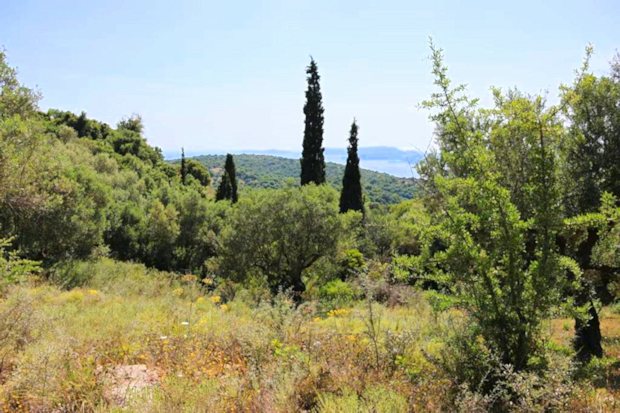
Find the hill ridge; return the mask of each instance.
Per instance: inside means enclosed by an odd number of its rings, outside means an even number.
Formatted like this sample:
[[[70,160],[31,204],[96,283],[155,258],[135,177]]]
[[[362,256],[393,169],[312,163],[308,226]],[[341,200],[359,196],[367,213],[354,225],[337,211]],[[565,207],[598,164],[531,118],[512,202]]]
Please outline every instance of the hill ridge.
[[[258,154],[240,154],[234,156],[237,175],[242,189],[245,186],[253,188],[280,188],[292,184],[298,184],[300,169],[299,160],[279,156]],[[361,168],[362,182],[364,194],[369,201],[381,204],[393,204],[414,197],[416,190],[416,181],[412,178],[400,178],[384,172],[379,172]],[[214,154],[205,154],[187,158],[197,160],[206,166],[216,182],[219,180],[226,155]],[[328,183],[339,189],[340,188],[345,165],[333,162],[326,162],[326,176]],[[178,164],[179,159],[170,161]]]

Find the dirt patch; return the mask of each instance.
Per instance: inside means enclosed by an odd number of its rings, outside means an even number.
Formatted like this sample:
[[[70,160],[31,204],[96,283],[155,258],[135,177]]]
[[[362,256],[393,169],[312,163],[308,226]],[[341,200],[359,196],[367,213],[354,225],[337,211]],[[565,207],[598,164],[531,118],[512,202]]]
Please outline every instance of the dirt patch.
[[[124,365],[105,367],[99,367],[97,370],[97,376],[99,381],[103,386],[103,396],[110,405],[124,406],[132,395],[139,393],[143,394],[145,390],[150,389],[159,384],[160,378],[160,374],[154,369],[149,369],[145,364],[139,364],[135,365]]]

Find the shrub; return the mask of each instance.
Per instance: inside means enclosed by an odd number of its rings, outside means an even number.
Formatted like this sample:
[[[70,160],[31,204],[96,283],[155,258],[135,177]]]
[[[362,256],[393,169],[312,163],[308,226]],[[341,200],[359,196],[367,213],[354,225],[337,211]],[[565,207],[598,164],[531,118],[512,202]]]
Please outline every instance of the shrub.
[[[365,269],[365,262],[363,254],[357,249],[353,248],[345,251],[343,255],[338,262],[339,266],[339,274],[340,278],[344,281],[348,278],[360,273]]]
[[[116,261],[108,258],[101,258],[96,260],[80,261],[66,261],[53,267],[49,274],[49,279],[54,283],[62,288],[67,289],[89,286],[102,291],[122,295],[136,295],[157,296],[163,294],[174,282],[175,277],[170,273],[162,272],[147,268],[141,264]]]
[[[526,370],[516,371],[511,365],[502,363],[498,355],[490,349],[480,335],[477,328],[470,326],[457,328],[443,348],[440,359],[435,360],[453,381],[453,402],[456,411],[566,411],[571,395],[574,390],[571,377],[572,371],[572,362],[570,357],[560,353],[543,353],[542,369],[537,369],[533,366]]]
[[[350,304],[359,294],[352,286],[352,285],[339,279],[336,279],[328,282],[321,287],[320,286],[319,294],[321,301],[329,307],[335,308],[344,306]]]
[[[40,271],[39,263],[35,261],[21,259],[17,251],[9,251],[8,249],[11,245],[11,239],[6,239],[0,238],[0,294],[4,291],[7,286],[23,282],[30,276],[36,274]]]

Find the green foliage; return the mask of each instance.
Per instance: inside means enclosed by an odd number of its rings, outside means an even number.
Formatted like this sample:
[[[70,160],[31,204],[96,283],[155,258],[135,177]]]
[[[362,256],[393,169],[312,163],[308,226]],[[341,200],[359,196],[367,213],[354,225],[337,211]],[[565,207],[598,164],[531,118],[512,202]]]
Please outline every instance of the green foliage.
[[[236,172],[240,188],[270,188],[274,189],[285,188],[295,182],[300,173],[300,166],[297,160],[272,156],[260,155],[235,155]],[[417,187],[415,181],[409,178],[400,178],[384,173],[361,169],[361,175],[362,191],[370,202],[378,204],[395,204],[404,200],[413,198],[417,192]],[[225,155],[203,155],[194,158],[206,166],[216,181],[224,174],[221,165],[225,162]],[[345,166],[327,161],[326,166],[326,182],[338,190],[341,190]],[[178,160],[171,163],[179,163]]]
[[[211,184],[211,177],[206,167],[201,163],[193,159],[186,160],[186,174],[192,177],[197,180],[200,185],[207,187]]]
[[[180,171],[181,181],[184,185],[186,184],[187,172],[187,167],[184,150],[183,147],[181,152]]]
[[[187,160],[185,186],[181,185],[178,169],[164,162],[159,150],[148,145],[142,135],[143,125],[138,114],[121,120],[116,129],[87,117],[83,111],[80,115],[51,109],[45,113],[36,113],[36,100],[32,100],[31,110],[0,117],[0,237],[14,237],[13,246],[27,258],[41,260],[46,266],[67,259],[85,259],[96,250],[107,251],[114,257],[140,261],[159,268],[206,273],[205,262],[214,255],[225,209],[208,200],[210,177],[207,169],[195,160]],[[15,72],[6,66],[2,55],[3,80],[8,88],[0,100],[10,106],[15,93],[34,98],[35,94],[16,83]]]
[[[314,412],[319,413],[358,412],[363,413],[396,413],[409,411],[408,403],[406,398],[387,387],[378,386],[366,390],[363,394],[359,395],[354,392],[345,390],[342,394],[323,393],[318,396],[318,405]]]
[[[89,148],[71,141],[65,144],[51,136],[43,134],[39,121],[12,118],[0,122],[0,145],[7,160],[0,165],[1,172],[0,185],[5,187],[0,200],[2,207],[0,221],[7,235],[16,234],[16,245],[26,256],[39,260],[55,260],[67,255],[86,256],[95,245],[101,243],[107,222],[104,211],[110,200],[106,184],[97,173],[94,167],[106,155],[94,156]]]
[[[565,199],[570,215],[595,211],[599,208],[602,192],[608,192],[620,197],[620,162],[618,158],[620,151],[620,117],[618,109],[620,102],[620,79],[612,75],[597,77],[589,72],[589,60],[593,49],[588,48],[584,64],[572,87],[562,87],[562,95],[564,112],[570,122],[564,153],[567,165],[565,173],[566,195]]]
[[[117,129],[122,130],[126,130],[131,131],[139,135],[142,135],[144,128],[144,126],[140,115],[134,114],[129,117],[125,118],[118,122]]]
[[[301,188],[292,188],[280,190],[251,192],[241,199],[231,214],[231,223],[223,235],[222,262],[222,272],[234,279],[243,279],[253,276],[264,277],[271,290],[275,292],[291,288],[297,296],[305,291],[305,284],[302,277],[304,272],[322,257],[334,254],[339,235],[340,224],[336,202],[336,194],[333,189],[308,185]]]
[[[224,173],[221,178],[216,194],[216,200],[228,200],[235,204],[238,200],[238,190],[236,176],[235,166],[232,154],[227,154],[224,169]]]
[[[425,105],[433,110],[438,147],[419,167],[424,198],[415,200],[413,182],[359,169],[356,123],[351,126],[347,166],[323,163],[323,108],[316,62],[309,63],[302,162],[271,157],[239,155],[238,172],[232,156],[186,159],[183,150],[180,166],[164,162],[160,150],[147,145],[141,118],[135,114],[112,127],[86,115],[56,110],[37,112],[38,93],[22,86],[0,52],[0,293],[0,346],[3,380],[0,402],[26,394],[44,402],[40,410],[102,407],[94,373],[97,360],[118,364],[149,362],[165,370],[167,380],[151,400],[159,406],[217,410],[234,398],[236,409],[308,410],[403,411],[430,403],[417,403],[429,385],[450,396],[440,408],[471,410],[479,409],[564,410],[571,387],[568,345],[544,342],[543,323],[562,309],[575,318],[575,349],[580,356],[584,342],[594,343],[593,355],[603,355],[597,305],[605,292],[617,301],[620,260],[620,210],[618,206],[618,66],[609,78],[587,74],[587,63],[572,88],[563,88],[563,107],[546,107],[543,97],[495,89],[493,108],[482,109],[449,81],[440,51],[432,47],[435,82],[439,89]],[[605,359],[584,363],[576,376],[608,381],[614,367]],[[230,400],[215,400],[216,384],[234,376]],[[36,335],[28,321],[59,321],[54,330]],[[94,403],[86,407],[72,386],[83,381]],[[202,393],[185,404],[181,400],[199,381]],[[40,284],[39,272],[69,292]],[[226,328],[237,323],[251,332],[242,337]],[[237,171],[246,195],[237,203]],[[98,328],[85,340],[80,330],[91,324]],[[218,189],[214,199],[210,173],[220,180]],[[107,346],[116,336],[126,341],[113,348]],[[362,189],[372,202],[364,209]],[[32,287],[17,284],[36,279]],[[364,309],[355,301],[364,296]],[[55,372],[48,381],[48,365]],[[7,409],[19,404],[10,399]]]
[[[3,293],[7,286],[19,283],[26,281],[28,277],[36,274],[41,270],[38,262],[20,258],[17,251],[8,251],[12,243],[12,239],[0,239],[0,293]]]
[[[617,281],[620,265],[614,258],[619,231],[613,229],[619,221],[603,211],[613,211],[616,203],[609,196],[620,196],[620,168],[618,160],[620,156],[620,117],[618,107],[620,100],[620,80],[612,64],[612,76],[595,77],[589,70],[589,64],[593,49],[588,45],[583,65],[573,85],[562,87],[562,108],[568,122],[568,132],[561,152],[563,163],[562,174],[564,190],[563,201],[568,217],[565,233],[568,252],[578,263],[587,277],[583,277],[580,287],[575,290],[576,303],[581,307],[588,306],[588,317],[576,317],[576,332],[574,345],[581,359],[587,360],[592,356],[601,357],[603,353],[598,315],[594,302],[594,293],[607,302],[613,300],[614,285]],[[603,213],[597,214],[599,207]]]
[[[350,305],[352,302],[359,294],[350,284],[339,279],[335,279],[326,283],[320,287],[319,294],[320,300],[332,308],[337,308]]]
[[[615,269],[616,278],[620,273],[620,207],[617,207],[618,202],[616,197],[604,191],[602,198],[600,214],[604,224],[599,227],[599,240],[592,250],[592,259],[595,264],[602,267],[606,267],[610,269]]]
[[[6,58],[6,54],[4,50],[0,50],[0,121],[15,116],[26,117],[35,113],[37,109],[37,103],[40,98],[38,93],[20,84],[17,78],[17,71],[8,65]]]
[[[364,257],[362,253],[355,248],[345,250],[339,260],[338,264],[340,269],[339,274],[342,280],[353,277],[364,271],[366,265]]]
[[[320,77],[318,73],[318,67],[312,58],[310,64],[306,69],[308,86],[306,92],[306,102],[304,106],[305,123],[302,156],[300,161],[301,167],[301,185],[312,183],[319,185],[325,183],[325,167],[323,141],[323,128],[324,118],[323,114],[324,110],[322,102],[322,96],[320,88]]]
[[[207,265],[217,253],[228,207],[216,204],[209,200],[210,173],[196,160],[185,160],[185,185],[180,185],[179,170],[163,162],[159,151],[147,145],[142,133],[142,120],[136,115],[122,120],[115,128],[88,118],[84,112],[78,115],[50,109],[47,113],[25,119],[15,117],[4,119],[0,127],[3,160],[0,181],[2,190],[0,215],[4,236],[16,235],[15,244],[28,257],[44,260],[46,265],[67,259],[85,259],[96,250],[106,251],[110,256],[126,260],[136,260],[164,270],[189,271],[205,275],[215,270]],[[345,237],[350,248],[356,248],[358,235]],[[228,176],[234,176],[231,159],[227,162]],[[336,271],[329,270],[330,276],[318,275],[323,279],[336,275]],[[358,225],[350,231],[361,231]],[[325,268],[336,266],[330,262]]]
[[[114,151],[122,155],[132,155],[143,161],[149,162],[154,165],[160,163],[163,159],[160,150],[149,146],[144,138],[139,133],[132,129],[118,129],[118,132],[111,135],[110,141],[112,144]]]
[[[68,127],[74,130],[77,136],[81,138],[87,138],[95,140],[101,140],[109,138],[113,130],[109,125],[88,118],[86,113],[82,111],[79,116],[71,112],[53,109],[49,109],[43,116],[52,122],[47,126],[51,130],[62,127]]]
[[[578,271],[584,275],[581,279],[581,286],[576,289],[576,303],[580,308],[576,313],[576,339],[574,345],[581,358],[586,361],[592,356],[602,357],[601,334],[598,319],[597,309],[594,303],[597,298],[609,303],[615,300],[618,295],[618,277],[620,273],[620,261],[618,251],[620,236],[619,226],[620,218],[620,209],[616,205],[616,197],[604,191],[602,198],[600,210],[596,212],[585,213],[565,219],[562,235],[563,247],[578,268],[571,270],[572,274]]]
[[[191,191],[183,194],[173,201],[180,216],[178,218],[179,232],[173,249],[174,253],[174,263],[173,268],[194,272],[198,274],[206,275],[208,271],[206,264],[208,260],[216,255],[219,242],[219,236],[225,224],[226,216],[228,212],[229,206],[207,200],[195,191]]]
[[[433,53],[433,69],[439,89],[425,105],[439,110],[431,117],[437,124],[437,136],[440,153],[432,156],[420,167],[433,220],[435,235],[446,246],[430,255],[442,282],[447,275],[452,290],[477,320],[482,335],[490,347],[499,354],[501,362],[512,366],[518,371],[527,367],[529,358],[537,351],[537,337],[541,322],[562,299],[562,286],[565,282],[555,241],[561,222],[555,157],[561,131],[555,108],[545,110],[540,98],[526,98],[514,92],[504,97],[496,91],[496,108],[492,111],[477,110],[475,101],[463,95],[463,87],[452,88],[442,61],[441,51],[431,46]],[[507,183],[513,179],[506,175],[496,155],[514,135],[519,137],[531,163],[519,178],[521,184],[514,188]],[[515,189],[524,189],[528,196]],[[431,250],[433,245],[427,244],[426,249]]]
[[[116,261],[108,258],[99,259],[64,261],[51,268],[50,273],[50,281],[63,289],[68,290],[79,288],[90,288],[106,293],[128,296],[129,295],[155,297],[160,295],[175,286],[170,274],[160,272],[156,270],[146,268],[143,264]]]
[[[367,242],[363,245],[361,249],[363,253],[369,256],[375,256],[387,260],[393,254],[395,247],[394,243],[395,235],[398,231],[399,225],[395,217],[389,214],[389,209],[384,206],[374,208],[370,208],[365,217],[365,237]]]
[[[617,258],[617,248],[612,247],[618,238],[618,231],[613,229],[618,221],[583,227],[587,220],[594,221],[604,218],[594,213],[601,207],[601,200],[605,193],[620,197],[620,115],[618,108],[620,103],[620,79],[618,75],[618,57],[612,64],[610,75],[597,77],[590,72],[589,64],[593,49],[588,45],[583,65],[572,85],[562,87],[562,107],[569,129],[562,150],[564,166],[563,171],[564,203],[568,216],[575,219],[571,224],[579,224],[582,229],[576,233],[582,238],[567,240],[573,256],[588,276],[576,292],[576,298],[579,305],[589,305],[589,319],[583,320],[577,319],[575,346],[581,358],[587,360],[591,355],[602,356],[601,335],[593,292],[606,302],[614,298],[609,291],[610,285],[612,290],[620,271]]]
[[[144,237],[145,258],[147,263],[161,269],[168,269],[172,266],[173,254],[173,249],[180,231],[178,220],[178,213],[174,206],[170,204],[164,206],[159,200],[155,200],[147,215]]]
[[[574,375],[577,380],[587,380],[592,382],[598,387],[602,387],[613,377],[611,377],[614,365],[617,363],[617,359],[613,357],[604,357],[600,358],[593,358],[586,363],[579,365]]]
[[[357,153],[358,141],[357,135],[358,133],[358,126],[354,120],[351,126],[349,141],[347,161],[342,182],[342,189],[340,199],[340,212],[344,213],[350,210],[354,210],[364,212],[364,202],[362,194],[360,171],[359,170],[359,158]]]
[[[458,308],[459,302],[455,296],[431,290],[425,292],[424,296],[425,296],[434,312],[439,313],[447,310],[451,308]]]

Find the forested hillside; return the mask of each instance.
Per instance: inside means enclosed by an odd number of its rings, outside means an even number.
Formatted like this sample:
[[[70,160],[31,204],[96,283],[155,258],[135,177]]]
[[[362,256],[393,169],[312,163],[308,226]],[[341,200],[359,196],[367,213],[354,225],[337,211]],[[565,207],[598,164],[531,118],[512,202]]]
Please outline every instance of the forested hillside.
[[[243,185],[253,188],[282,188],[298,181],[300,170],[299,160],[266,155],[235,155],[238,177]],[[382,204],[393,204],[414,197],[416,192],[415,180],[395,177],[388,174],[362,169],[362,185],[367,198],[371,202]],[[224,155],[204,155],[193,158],[204,164],[208,169],[215,181],[219,180],[225,157]],[[344,165],[326,162],[326,179],[335,188],[339,190],[342,185],[342,177],[344,173]],[[178,160],[173,162],[178,164]]]
[[[198,163],[192,163],[188,179],[182,184],[178,169],[164,162],[159,150],[148,145],[142,134],[143,126],[139,115],[121,120],[115,127],[90,119],[86,115],[54,110],[42,112],[37,109],[38,94],[18,83],[15,72],[5,64],[4,55],[0,53],[0,81],[3,88],[0,103],[1,162],[0,169],[0,237],[23,256],[50,265],[66,259],[86,258],[95,253],[108,254],[118,259],[135,260],[163,269],[199,269],[216,248],[209,234],[218,226],[222,208],[206,201],[211,192],[208,171]]]

